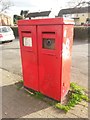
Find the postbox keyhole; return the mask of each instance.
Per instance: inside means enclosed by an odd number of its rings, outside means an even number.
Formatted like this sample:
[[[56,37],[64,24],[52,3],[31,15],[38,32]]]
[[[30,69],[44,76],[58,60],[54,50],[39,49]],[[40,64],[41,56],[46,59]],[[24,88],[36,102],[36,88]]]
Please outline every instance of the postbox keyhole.
[[[49,47],[52,43],[51,40],[47,40],[47,43],[46,43]]]
[[[48,49],[55,49],[55,39],[53,38],[43,38],[43,40],[42,44],[43,48]]]

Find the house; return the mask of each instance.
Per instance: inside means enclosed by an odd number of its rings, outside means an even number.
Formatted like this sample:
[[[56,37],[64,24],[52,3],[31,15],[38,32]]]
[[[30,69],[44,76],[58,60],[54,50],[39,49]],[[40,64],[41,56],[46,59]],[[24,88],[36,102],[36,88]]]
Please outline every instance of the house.
[[[8,26],[12,25],[12,18],[9,16],[2,13],[0,13],[0,25],[10,25]]]
[[[87,22],[88,19],[90,19],[90,6],[86,7],[80,7],[76,8],[75,6],[75,8],[71,8],[59,10],[61,11],[58,13],[58,17],[66,17],[73,18],[75,22],[76,25],[80,25]]]
[[[51,12],[52,11],[44,11],[40,12],[36,12],[28,13],[26,17],[27,18],[31,19],[40,18],[45,18],[49,17],[49,16]]]

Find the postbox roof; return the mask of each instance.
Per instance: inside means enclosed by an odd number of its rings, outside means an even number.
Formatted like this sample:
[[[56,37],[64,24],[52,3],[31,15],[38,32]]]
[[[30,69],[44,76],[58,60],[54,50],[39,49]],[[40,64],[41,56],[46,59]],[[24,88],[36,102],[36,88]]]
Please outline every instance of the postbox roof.
[[[24,20],[20,20],[18,21],[18,25],[53,25],[66,24],[74,24],[74,20],[73,19],[59,18],[47,18],[43,19],[36,19]]]

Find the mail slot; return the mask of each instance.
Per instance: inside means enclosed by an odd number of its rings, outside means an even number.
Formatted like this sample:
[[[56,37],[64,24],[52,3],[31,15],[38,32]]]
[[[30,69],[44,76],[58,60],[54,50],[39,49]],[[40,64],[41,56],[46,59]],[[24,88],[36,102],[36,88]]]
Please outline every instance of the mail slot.
[[[27,88],[29,88],[42,93],[43,94],[49,97],[59,101],[62,101],[64,97],[67,93],[70,87],[71,60],[72,49],[73,39],[73,27],[74,23],[73,20],[69,19],[59,18],[50,18],[46,19],[28,20],[19,20],[18,22],[19,32],[20,46],[22,65],[22,69],[24,82],[24,86]]]

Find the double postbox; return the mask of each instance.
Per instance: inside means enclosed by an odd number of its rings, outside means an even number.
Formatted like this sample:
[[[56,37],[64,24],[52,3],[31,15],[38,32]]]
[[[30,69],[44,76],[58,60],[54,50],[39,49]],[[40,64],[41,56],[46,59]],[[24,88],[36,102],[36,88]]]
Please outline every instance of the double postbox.
[[[73,39],[73,27],[74,21],[70,19],[58,18],[49,18],[45,19],[40,19],[26,20],[22,20],[18,21],[19,34],[20,44],[21,55],[22,65],[22,69],[24,82],[24,86],[27,88],[30,88],[36,91],[38,91],[47,96],[56,100],[61,101],[63,98],[67,93],[70,87],[70,77],[71,69],[70,71],[71,65],[71,58]]]

